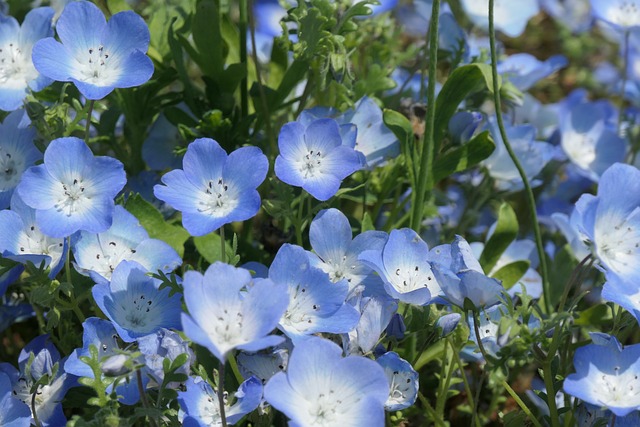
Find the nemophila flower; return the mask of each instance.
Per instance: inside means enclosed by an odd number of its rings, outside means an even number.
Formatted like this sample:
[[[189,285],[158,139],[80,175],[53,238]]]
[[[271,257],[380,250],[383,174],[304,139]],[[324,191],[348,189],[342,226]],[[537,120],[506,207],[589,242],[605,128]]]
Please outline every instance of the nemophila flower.
[[[283,341],[283,337],[268,335],[277,325],[288,304],[288,299],[284,285],[265,279],[252,279],[248,270],[233,267],[227,264],[217,262],[210,266],[203,275],[194,271],[186,272],[183,283],[185,300],[190,315],[182,313],[182,324],[186,335],[195,342],[209,349],[219,360],[224,361],[228,353],[235,348],[250,351],[255,351],[278,344]]]
[[[349,285],[349,295],[362,292],[368,281],[379,280],[374,274],[372,269],[363,262],[358,259],[359,254],[365,250],[381,250],[387,239],[386,233],[372,230],[359,234],[352,241],[352,230],[347,218],[340,210],[333,209],[323,210],[318,213],[310,225],[309,236],[310,244],[316,254],[310,253],[310,260],[312,265],[326,272],[334,283],[345,278]]]
[[[146,54],[150,39],[149,31],[143,19],[132,11],[125,11],[114,14],[108,23],[98,7],[89,1],[80,1],[67,4],[56,24],[56,29],[60,42],[51,37],[41,40],[34,45],[32,56],[35,67],[41,74],[56,81],[73,82],[85,98],[92,100],[102,99],[116,88],[126,88],[138,86],[149,80],[153,73],[153,63]]]
[[[448,336],[452,332],[453,332],[459,323],[461,316],[459,313],[452,313],[441,316],[436,322],[436,327],[439,332],[439,337],[444,337]]]
[[[429,247],[413,230],[406,228],[392,231],[382,250],[368,250],[361,253],[359,259],[366,263],[378,273],[383,280],[385,289],[392,297],[406,303],[418,305],[425,305],[442,292],[434,276],[428,258]]]
[[[176,293],[170,296],[170,288],[159,289],[160,281],[147,275],[147,270],[138,263],[131,261],[121,261],[113,272],[110,283],[101,283],[94,286],[92,290],[93,296],[98,306],[113,323],[120,337],[126,342],[132,342],[139,338],[156,332],[162,328],[171,328],[180,329],[181,295]]]
[[[482,114],[477,112],[461,111],[454,114],[449,121],[448,128],[449,134],[455,144],[462,144],[468,142],[473,136],[483,120],[484,119]]]
[[[494,14],[495,28],[501,31],[510,37],[518,37],[523,33],[528,22],[531,18],[539,13],[539,9],[538,0],[523,0],[515,2],[511,0],[496,0],[494,4]],[[483,28],[488,28],[488,20],[489,0],[462,0],[461,4],[471,21],[476,25]]]
[[[578,398],[585,402],[601,407],[606,407],[617,416],[626,416],[632,412],[640,409],[640,344],[627,346],[623,348],[613,336],[611,341],[590,344],[577,349],[574,356],[574,365],[576,372],[567,376],[563,384],[563,388],[566,393]]]
[[[606,275],[607,281],[637,282],[640,272],[640,203],[640,170],[633,166],[616,163],[603,173],[600,180],[596,196],[585,194],[581,196],[576,205],[580,230],[591,243],[593,252],[597,256]]]
[[[207,138],[199,138],[189,145],[183,160],[183,170],[178,169],[169,172],[162,177],[162,185],[156,185],[153,190],[156,197],[182,212],[182,221],[184,226],[191,235],[198,236],[207,234],[230,222],[246,220],[254,216],[260,208],[260,196],[256,189],[264,180],[269,167],[267,157],[256,147],[242,147],[228,155],[215,140]]]
[[[509,56],[498,64],[498,72],[502,75],[506,76],[512,84],[522,91],[527,91],[539,81],[549,76],[556,71],[567,66],[568,62],[566,58],[562,55],[555,55],[544,61],[540,61],[532,55],[525,53],[517,53]]]
[[[113,199],[124,186],[126,178],[122,163],[114,158],[103,156],[94,157],[89,147],[81,139],[74,137],[54,139],[44,152],[44,164],[32,167],[25,171],[16,191],[27,205],[36,210],[36,222],[42,232],[50,237],[67,237],[80,229],[96,233],[107,230],[111,225],[115,205]]]
[[[193,351],[189,346],[189,342],[185,340],[177,333],[163,328],[154,333],[138,339],[138,349],[143,353],[144,361],[147,371],[147,375],[151,377],[155,382],[156,387],[161,385],[164,379],[164,361],[168,360],[172,362],[181,354],[186,354],[187,358],[185,363],[174,372],[189,375],[191,369],[191,365],[195,359],[195,355]],[[165,385],[170,388],[177,388],[180,384],[173,382]]]
[[[276,348],[267,352],[239,352],[236,358],[239,370],[244,379],[248,379],[251,377],[255,377],[261,380],[264,385],[274,375],[279,372],[286,370],[288,364],[290,349],[284,348]]]
[[[0,210],[0,251],[4,257],[23,263],[31,262],[37,266],[44,262],[44,266],[50,268],[49,277],[54,278],[62,268],[66,257],[67,243],[65,239],[50,237],[42,233],[36,222],[36,211],[25,204],[17,193],[12,196],[11,210]]]
[[[42,158],[42,154],[35,146],[33,142],[36,136],[36,132],[34,128],[30,127],[21,127],[20,124],[23,119],[24,114],[23,110],[13,112],[6,117],[0,127],[0,209],[8,208],[15,188],[18,184],[25,170]],[[0,24],[0,38],[1,36],[1,26]]]
[[[0,412],[0,425],[10,427],[29,427],[31,424],[31,411],[29,406],[20,400],[13,397],[12,389],[13,389],[11,381],[8,375],[4,373],[0,373],[0,408],[3,408]]]
[[[112,226],[104,232],[96,234],[82,231],[74,235],[72,239],[72,249],[76,263],[76,270],[83,274],[88,275],[97,283],[107,283],[110,279],[114,270],[121,261],[126,260],[134,261],[143,266],[146,270],[154,273],[160,270],[168,274],[181,264],[181,259],[174,249],[164,242],[156,239],[151,239],[146,231],[140,224],[137,218],[120,205],[115,205]]]
[[[477,317],[479,321],[478,326],[479,336],[485,350],[490,356],[496,356],[500,349],[504,346],[507,335],[501,333],[499,325],[503,314],[503,305],[495,305],[486,309],[481,309]],[[470,330],[469,339],[475,344],[470,346],[465,347],[461,353],[463,358],[475,361],[483,361],[483,355],[479,352],[477,336],[474,331],[475,327],[475,321],[472,315],[467,315],[467,323]]]
[[[65,372],[80,377],[95,378],[95,374],[90,366],[81,360],[82,357],[90,357],[90,346],[95,346],[98,352],[98,358],[102,363],[103,375],[106,375],[108,361],[122,355],[118,340],[118,334],[111,321],[90,317],[83,322],[83,347],[75,349],[69,356],[64,364]],[[127,405],[132,405],[138,402],[140,397],[137,380],[135,372],[130,372],[126,378],[117,382],[115,391],[119,397],[118,401]],[[144,389],[149,381],[148,372],[142,375],[143,387]],[[111,393],[115,383],[111,383],[106,389],[107,393]]]
[[[593,23],[593,18],[589,0],[541,0],[541,7],[551,16],[555,19],[571,29],[575,33],[581,33],[590,29]]]
[[[31,304],[25,302],[25,296],[17,293],[11,293],[0,297],[0,332],[4,331],[10,326],[15,323],[23,322],[24,321],[35,316],[35,313]]]
[[[590,254],[590,249],[584,242],[589,239],[581,230],[581,219],[578,211],[575,207],[569,216],[563,213],[553,213],[551,217],[557,227],[571,247],[571,248],[576,259],[581,260]]]
[[[34,66],[31,57],[33,45],[39,40],[53,35],[52,20],[55,11],[49,7],[40,7],[32,10],[26,15],[21,27],[12,16],[0,14],[0,109],[7,111],[12,111],[20,108],[29,90],[40,91],[50,84],[52,80],[39,73]]]
[[[321,338],[313,337],[296,345],[290,357],[287,371],[278,373],[271,378],[264,389],[265,400],[274,407],[289,417],[290,425],[303,426],[368,426],[375,427],[384,425],[384,405],[389,395],[389,387],[383,368],[372,360],[359,356],[342,357],[342,350],[336,344]]]
[[[498,280],[487,277],[466,240],[460,236],[456,236],[453,243],[447,246],[451,254],[445,254],[441,257],[435,257],[432,261],[432,270],[444,294],[444,298],[450,303],[462,308],[467,308],[467,300],[477,309],[491,306],[497,304],[504,289]],[[443,252],[447,249],[443,247]]]
[[[306,127],[300,123],[292,122],[285,124],[280,131],[278,142],[280,152],[275,162],[275,171],[277,178],[290,185],[301,187],[318,200],[325,201],[335,195],[340,187],[342,180],[363,167],[361,156],[352,148],[343,145],[339,127],[336,121],[332,119],[319,119]]]
[[[311,266],[306,252],[301,247],[285,244],[279,250],[269,269],[269,277],[273,282],[286,285],[286,291],[288,295],[288,305],[278,324],[281,330],[296,343],[312,334],[321,332],[334,333],[346,333],[352,330],[356,325],[360,316],[357,310],[345,302],[349,291],[348,284],[345,279],[333,284],[325,272]]]
[[[561,136],[561,145],[569,160],[578,167],[579,172],[593,181],[597,181],[604,171],[614,163],[624,161],[627,150],[627,142],[617,134],[616,123],[612,123],[612,113],[613,105],[607,101],[588,102],[580,96],[581,92],[569,97],[565,102],[560,104],[559,113],[560,119],[559,128]]]
[[[27,405],[30,409],[31,420],[33,420],[32,410],[35,410],[38,420],[43,427],[53,427],[67,424],[61,403],[68,389],[76,385],[76,378],[66,373],[62,367],[64,360],[60,360],[60,354],[51,341],[49,335],[41,335],[29,342],[21,351],[18,358],[19,369],[8,363],[0,363],[0,374],[4,373],[10,378],[13,396]],[[50,376],[45,384],[39,384],[32,393],[33,386],[45,375]],[[28,362],[33,356],[33,362]]]
[[[257,58],[262,63],[268,63],[271,55],[274,39],[282,34],[283,30],[281,23],[282,18],[287,17],[287,10],[280,4],[278,0],[258,0],[253,3],[253,15],[255,18],[255,30],[254,35]],[[247,38],[247,48],[252,51],[253,45],[250,33]]]
[[[375,360],[383,368],[389,384],[390,392],[384,408],[388,411],[396,411],[405,409],[412,405],[416,400],[419,387],[419,375],[413,368],[410,363],[403,359],[395,352],[387,352]]]
[[[640,0],[590,0],[592,11],[594,17],[603,21],[617,29],[626,31],[629,30],[634,30],[640,27]]]
[[[551,144],[535,140],[536,136],[536,129],[529,125],[519,125],[506,128],[507,137],[529,180],[532,181],[555,155],[555,149]],[[508,153],[501,137],[495,118],[490,118],[488,126],[496,145],[495,151],[481,163],[486,167],[489,173],[496,181],[496,185],[499,189],[512,191],[521,189],[523,185],[518,171]],[[541,183],[533,181],[533,185]]]
[[[211,386],[206,381],[199,377],[195,378],[190,377],[185,384],[186,391],[178,391],[178,400],[181,409],[180,414],[184,417],[183,425],[189,427],[199,427],[218,426],[222,425],[218,396]],[[225,396],[225,415],[227,424],[234,424],[247,414],[256,409],[261,402],[263,389],[261,382],[254,376],[242,383],[234,395],[235,403],[228,402],[229,398]]]

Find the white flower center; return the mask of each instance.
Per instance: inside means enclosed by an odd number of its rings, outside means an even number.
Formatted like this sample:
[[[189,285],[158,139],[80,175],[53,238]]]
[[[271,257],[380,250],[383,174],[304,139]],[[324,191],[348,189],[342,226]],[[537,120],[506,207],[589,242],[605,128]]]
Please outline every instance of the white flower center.
[[[66,214],[67,216],[71,216],[79,210],[80,210],[83,204],[90,199],[85,193],[86,188],[82,178],[75,178],[72,180],[67,180],[67,182],[60,181],[60,191],[58,195],[58,199],[54,206],[55,209]]]
[[[76,57],[77,61],[76,69],[74,77],[80,81],[100,86],[108,86],[115,82],[119,77],[120,72],[117,61],[114,60],[104,46],[98,45],[99,46],[90,47],[84,56]]]
[[[129,259],[136,253],[136,250],[126,241],[122,239],[112,238],[105,244],[98,238],[99,244],[96,250],[96,254],[91,264],[85,269],[93,271],[110,280],[111,277],[114,270],[121,261]]]
[[[25,168],[24,158],[8,151],[4,147],[0,147],[0,191],[6,191],[16,187]]]
[[[390,281],[393,287],[400,293],[407,293],[422,288],[429,288],[429,285],[433,280],[430,269],[425,270],[421,270],[419,266],[415,265],[410,267],[398,268],[391,274]]]
[[[596,153],[595,148],[596,142],[589,134],[574,132],[568,132],[562,135],[562,145],[571,161],[583,169],[588,169],[591,164],[596,160]]]
[[[131,330],[138,332],[150,331],[154,329],[156,316],[152,311],[156,305],[153,300],[144,294],[138,296],[128,300],[126,296],[121,297],[125,300],[116,301],[117,306],[119,303],[123,315],[117,316],[122,323],[122,326]]]
[[[303,332],[313,323],[313,318],[316,317],[314,312],[320,310],[320,305],[314,301],[307,288],[302,285],[299,285],[294,288],[289,287],[289,304],[281,320],[282,323],[296,329],[297,330]]]
[[[322,161],[323,157],[322,153],[319,151],[310,150],[298,163],[298,169],[305,179],[315,177],[317,173],[321,170]]]
[[[31,61],[31,48],[20,47],[17,42],[13,41],[0,47],[0,86],[13,89],[24,88],[28,82],[37,78],[38,73]]]
[[[200,195],[197,208],[198,212],[205,213],[215,217],[223,217],[231,213],[238,205],[238,200],[237,193],[232,186],[224,182],[220,177],[217,181],[213,180],[208,181],[204,189]]]
[[[597,380],[597,386],[595,389],[599,391],[602,402],[604,406],[622,406],[627,407],[640,405],[640,381],[637,372],[631,369],[627,369],[621,373],[621,367],[615,366],[613,374],[602,374]]]
[[[212,427],[216,427],[222,425],[221,420],[217,394],[216,395],[207,394],[207,396],[200,399],[199,404],[199,413],[201,421],[207,425]],[[225,393],[223,394],[225,405],[225,409],[228,410],[227,405],[227,394]]]
[[[601,218],[596,227],[596,233],[595,240],[597,244],[596,250],[597,256],[601,259],[608,269],[613,272],[624,276],[634,272],[637,270],[638,259],[640,258],[640,228],[637,223],[640,215],[640,208],[637,208],[624,219]]]
[[[308,401],[307,409],[309,414],[310,425],[317,426],[334,426],[342,424],[340,422],[355,404],[360,401],[359,393],[353,392],[350,387],[340,384],[333,385],[333,378],[329,378],[322,384],[317,384],[319,390],[315,400],[311,395]],[[335,388],[340,389],[340,395],[336,394]]]
[[[628,1],[624,1],[618,2],[618,8],[610,8],[608,19],[612,22],[622,26],[628,27],[638,25],[640,24],[640,8],[635,0]]]
[[[57,264],[63,255],[63,239],[50,237],[42,234],[38,227],[34,224],[28,225],[20,234],[18,238],[18,255],[25,254],[36,254],[47,255],[51,257],[50,265],[53,266]]]
[[[411,376],[411,372],[407,371],[392,371],[385,369],[389,381],[390,389],[389,397],[386,403],[388,405],[400,404],[405,403],[408,399],[412,397],[412,392],[413,386]]]

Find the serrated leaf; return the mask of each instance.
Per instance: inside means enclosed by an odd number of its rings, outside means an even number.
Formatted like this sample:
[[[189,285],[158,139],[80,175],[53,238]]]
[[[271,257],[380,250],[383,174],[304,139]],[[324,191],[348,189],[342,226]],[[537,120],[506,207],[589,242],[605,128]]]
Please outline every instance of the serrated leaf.
[[[501,281],[504,288],[508,290],[518,282],[524,275],[530,266],[530,262],[527,260],[519,260],[506,265],[501,268],[491,276],[494,278]]]
[[[470,168],[489,157],[495,149],[495,144],[488,131],[484,131],[473,138],[463,145],[448,151],[437,159],[433,167],[434,181],[437,182],[453,174]]]
[[[167,223],[161,213],[151,204],[142,198],[140,195],[136,194],[129,197],[124,205],[125,209],[135,216],[148,233],[150,237],[161,240],[165,242],[175,249],[179,256],[182,257],[184,253],[184,244],[190,236],[188,232],[182,227],[177,225]]]
[[[508,203],[503,203],[500,207],[498,213],[498,219],[497,224],[493,233],[487,242],[480,257],[480,263],[485,271],[491,271],[503,253],[511,243],[516,238],[519,228],[516,214]]]

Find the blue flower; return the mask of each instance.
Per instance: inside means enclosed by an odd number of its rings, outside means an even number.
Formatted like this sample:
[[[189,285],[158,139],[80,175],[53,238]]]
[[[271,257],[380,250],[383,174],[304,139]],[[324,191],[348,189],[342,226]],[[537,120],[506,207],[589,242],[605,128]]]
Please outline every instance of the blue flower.
[[[265,179],[268,168],[268,160],[258,147],[242,147],[228,155],[215,140],[201,137],[189,145],[183,160],[183,170],[178,169],[169,172],[162,177],[163,185],[156,185],[153,190],[156,197],[182,212],[183,225],[191,235],[198,236],[207,234],[230,222],[246,220],[254,216],[260,208],[260,197],[256,189]]]
[[[539,9],[538,0],[527,0],[513,1],[507,0],[505,1],[496,1],[494,8],[495,29],[501,31],[510,37],[518,37],[523,33],[528,22],[531,18],[539,13]],[[462,0],[461,3],[470,20],[477,26],[484,28],[488,28],[488,6],[489,0]]]
[[[410,363],[403,359],[395,352],[387,352],[375,360],[379,365],[383,367],[389,384],[390,392],[384,408],[388,411],[396,411],[405,409],[412,405],[417,398],[419,387],[419,375],[413,368]]]
[[[355,327],[360,317],[358,311],[350,305],[345,303],[349,289],[346,279],[333,284],[325,272],[311,266],[306,252],[300,247],[285,244],[280,248],[269,270],[269,278],[276,283],[286,285],[289,298],[289,304],[280,321],[279,326],[282,331],[296,343],[312,334],[321,332],[336,333],[347,333]]]
[[[279,372],[286,370],[288,364],[289,354],[289,350],[283,347],[288,344],[291,345],[291,341],[286,341],[270,351],[266,352],[239,352],[237,356],[238,367],[243,378],[247,379],[253,376],[261,380],[263,385],[274,375]]]
[[[346,279],[349,286],[349,294],[361,293],[368,282],[379,279],[375,277],[372,269],[364,263],[358,259],[359,254],[365,250],[382,249],[387,239],[386,233],[372,230],[360,234],[352,239],[351,227],[347,218],[341,211],[333,209],[323,210],[318,213],[310,225],[309,236],[310,243],[315,253],[310,255],[310,259],[312,266],[319,268],[328,274],[333,283]]]
[[[301,187],[315,198],[321,201],[327,200],[337,193],[343,179],[364,166],[361,156],[354,149],[344,145],[337,122],[332,119],[318,119],[305,128],[303,124],[296,122],[287,123],[282,127],[278,140],[280,152],[275,162],[275,171],[277,178],[290,185]]]
[[[195,359],[195,355],[193,351],[189,346],[189,342],[185,340],[177,333],[164,328],[154,333],[138,339],[138,348],[143,354],[144,358],[144,362],[148,371],[148,375],[155,381],[156,385],[161,385],[165,377],[164,366],[164,361],[168,360],[172,362],[181,354],[186,354],[187,358],[186,362],[174,372],[189,375],[191,366]],[[178,388],[180,383],[172,382],[164,385],[169,388]]]
[[[90,346],[95,346],[98,352],[98,360],[102,362],[103,376],[108,369],[108,363],[116,358],[124,355],[118,344],[118,334],[112,322],[94,317],[90,317],[83,322],[83,347],[75,349],[64,363],[64,372],[80,377],[95,378],[94,372],[90,366],[81,360],[82,357],[90,357]],[[127,377],[117,383],[113,382],[107,386],[106,392],[111,393],[114,386],[120,402],[127,405],[132,405],[138,402],[140,397],[137,380],[135,372],[129,372]],[[146,372],[142,377],[144,389],[150,380]]]
[[[82,231],[74,235],[72,239],[72,249],[76,263],[76,269],[82,274],[88,275],[97,283],[105,283],[109,281],[114,270],[121,261],[126,260],[135,261],[144,267],[147,271],[154,272],[161,270],[165,273],[169,273],[181,264],[181,259],[174,249],[164,242],[156,239],[150,239],[145,229],[141,226],[136,217],[127,211],[121,205],[116,205],[112,225],[107,231],[98,234]]]
[[[35,146],[33,142],[36,136],[36,132],[34,128],[30,127],[25,128],[20,126],[22,120],[24,115],[24,110],[15,111],[8,115],[0,126],[0,209],[8,208],[15,188],[18,184],[25,170],[42,158],[42,154]]]
[[[236,348],[251,351],[255,351],[282,343],[283,337],[268,335],[277,325],[288,304],[288,300],[285,287],[266,279],[252,279],[249,271],[231,266],[217,261],[207,269],[204,275],[194,271],[187,272],[183,281],[185,301],[190,314],[182,314],[182,321],[185,334],[195,342],[208,348],[219,360],[224,361],[228,352]]]
[[[25,173],[16,190],[26,204],[36,210],[36,222],[43,233],[52,237],[66,237],[79,230],[84,230],[96,233],[107,230],[111,225],[115,205],[113,199],[124,186],[126,178],[122,163],[110,157],[94,157],[89,147],[80,138],[68,137],[54,140],[48,146],[44,154],[44,164],[31,167]]]
[[[578,348],[574,356],[574,365],[576,372],[567,376],[564,381],[563,388],[565,392],[586,402],[601,407],[606,407],[617,416],[622,417],[640,409],[640,344],[627,346],[623,349],[619,342],[613,336],[611,341],[603,340]]]
[[[528,90],[535,85],[538,81],[543,79],[560,69],[567,66],[568,62],[564,56],[560,55],[553,56],[544,61],[540,61],[532,55],[525,53],[519,53],[510,56],[498,64],[498,72],[503,75],[506,75],[509,81],[515,86],[522,91]]]
[[[433,272],[444,293],[444,298],[449,302],[461,308],[468,308],[465,303],[468,299],[475,308],[489,307],[498,303],[504,289],[499,281],[486,276],[466,240],[460,236],[456,236],[454,242],[449,246],[450,254],[441,253],[443,257],[433,260],[432,265]]]
[[[147,271],[138,263],[131,261],[121,261],[113,272],[110,283],[104,283],[96,284],[92,290],[93,296],[98,306],[113,323],[120,337],[126,342],[132,342],[139,338],[156,332],[162,328],[173,328],[180,329],[181,295],[177,294],[170,295],[170,288],[159,289],[160,281],[147,275]]]
[[[31,262],[38,267],[44,261],[44,266],[50,268],[49,277],[53,279],[63,267],[66,256],[67,244],[64,238],[53,238],[43,234],[36,223],[36,211],[25,204],[16,192],[11,200],[11,210],[0,210],[0,251],[4,257],[11,259],[24,264]]]
[[[413,230],[406,228],[392,231],[383,249],[363,251],[359,258],[376,271],[383,280],[386,291],[394,298],[406,303],[418,305],[426,305],[433,298],[441,294],[440,287],[434,276],[427,256],[429,249],[427,245]]]
[[[384,405],[389,395],[389,386],[382,367],[370,359],[359,356],[342,357],[342,350],[336,344],[321,338],[313,337],[296,345],[289,360],[287,372],[281,372],[272,377],[265,387],[264,396],[267,402],[290,418],[290,425],[301,426],[335,426],[354,427],[361,426],[380,427],[384,425]]]
[[[579,33],[584,32],[591,28],[593,21],[589,1],[585,0],[541,0],[541,5],[544,10],[557,21],[561,22],[570,28],[575,33]]]
[[[363,294],[352,298],[348,301],[360,312],[360,318],[356,327],[347,334],[343,335],[343,346],[348,354],[367,354],[374,350],[375,346],[379,343],[381,336],[391,321],[398,308],[398,303],[384,290],[382,286],[371,286],[364,290]]]
[[[181,413],[184,417],[183,425],[189,427],[202,427],[222,425],[220,414],[219,400],[216,393],[210,385],[199,376],[195,379],[190,377],[185,384],[186,391],[178,392],[178,399],[181,409]],[[256,377],[252,377],[241,384],[235,395],[237,400],[231,405],[225,404],[225,416],[228,424],[234,424],[247,414],[257,408],[261,401],[263,388],[261,383]]]
[[[140,16],[131,11],[119,12],[112,16],[108,23],[99,8],[89,1],[70,2],[63,11],[56,25],[57,33],[61,43],[51,37],[41,40],[34,45],[32,56],[35,67],[41,74],[56,81],[73,82],[85,98],[92,100],[102,99],[116,88],[128,88],[138,86],[149,80],[153,73],[153,64],[150,58],[145,54],[149,46],[150,36],[148,28]]]
[[[32,49],[35,43],[39,40],[53,35],[52,20],[55,11],[48,6],[31,10],[26,16],[21,28],[13,17],[0,14],[0,110],[11,111],[18,109],[22,104],[29,90],[39,91],[51,84],[52,80],[44,76],[37,71],[32,61]]]
[[[0,372],[0,408],[3,408],[0,412],[0,425],[12,427],[29,427],[31,424],[31,411],[29,406],[20,400],[13,397],[12,392],[12,385],[8,375]]]
[[[594,17],[603,21],[620,30],[632,30],[640,28],[640,0],[591,0],[592,13]]]

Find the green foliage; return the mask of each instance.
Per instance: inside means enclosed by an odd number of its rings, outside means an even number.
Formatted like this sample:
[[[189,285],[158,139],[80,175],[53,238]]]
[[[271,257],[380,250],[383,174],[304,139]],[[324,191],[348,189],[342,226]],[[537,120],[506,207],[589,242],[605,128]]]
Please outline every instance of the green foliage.
[[[480,263],[485,271],[491,271],[502,254],[516,237],[518,232],[518,221],[514,211],[508,203],[503,203],[498,210],[498,217],[497,224],[493,233],[487,242],[479,259]]]

